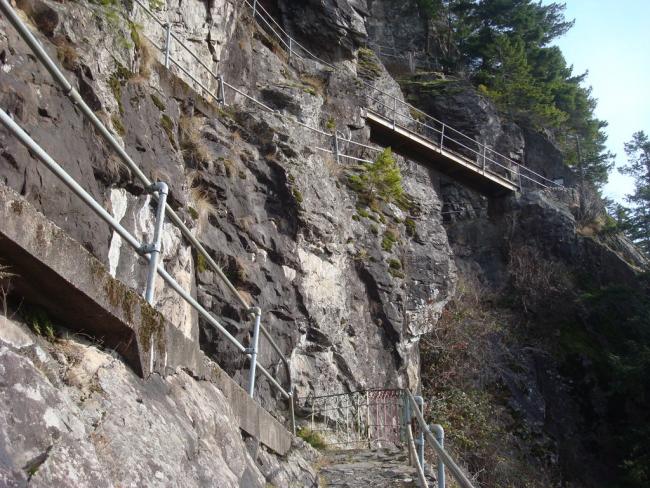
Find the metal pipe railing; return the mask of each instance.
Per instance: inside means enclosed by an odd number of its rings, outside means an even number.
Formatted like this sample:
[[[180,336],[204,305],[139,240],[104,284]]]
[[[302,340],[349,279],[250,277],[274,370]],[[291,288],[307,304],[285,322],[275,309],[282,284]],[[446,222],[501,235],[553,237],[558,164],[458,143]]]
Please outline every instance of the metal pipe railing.
[[[451,472],[458,483],[460,484],[461,488],[475,488],[467,476],[440,444],[434,436],[424,420],[423,414],[419,409],[416,401],[413,395],[409,390],[405,390],[407,394],[407,397],[413,407],[413,411],[420,428],[424,431],[426,437],[429,441],[439,457]]]
[[[445,467],[444,462],[438,457],[437,470],[437,476],[438,488],[446,488],[446,484]],[[440,445],[444,450],[444,436],[445,438],[444,430],[442,426],[438,424],[431,424],[430,429],[433,433]]]
[[[416,451],[416,447],[414,441],[411,425],[406,426],[408,448],[409,448],[410,457],[412,460],[412,464],[414,464],[417,472],[420,485],[421,488],[428,488],[428,484],[424,472],[424,467],[419,457],[419,455]]]
[[[0,0],[0,9],[11,24],[26,43],[38,60],[47,70],[66,95],[91,123],[101,136],[117,154],[137,178],[148,188],[152,188],[152,183],[110,132],[96,116],[45,51],[39,42],[20,19],[7,0]],[[153,194],[158,201],[162,199],[165,210],[170,219],[179,229],[184,237],[203,257],[222,282],[235,297],[240,304],[250,313],[251,307],[225,275],[221,269],[176,213],[166,202],[166,196],[161,196],[160,188],[156,188]],[[182,288],[164,269],[156,267],[163,279],[206,319],[210,322],[232,343],[242,352],[247,352],[245,348],[215,319],[189,295]],[[254,365],[272,382],[291,403],[292,421],[292,427],[295,434],[295,419],[293,415],[293,387],[290,382],[290,392],[285,391],[274,378],[261,366]],[[289,381],[291,381],[289,362],[284,356],[274,340],[272,346],[277,353],[281,355],[283,363],[286,367]],[[116,227],[116,232],[130,244],[134,244]],[[266,336],[270,336],[260,323],[260,329]],[[172,61],[170,56],[165,62]]]
[[[520,168],[519,173],[523,169],[548,184],[545,184],[530,177],[526,179],[546,189],[561,186],[554,181],[541,175],[509,158],[499,153],[486,145],[479,142],[412,105],[378,88],[364,80],[359,80],[372,90],[390,98],[393,101],[394,105],[398,104],[405,107],[410,111],[414,111],[421,116],[433,121],[442,126],[442,130],[446,129],[478,145],[479,150],[468,149],[489,161],[509,171],[510,169],[497,162],[486,157],[486,153],[490,152],[502,158],[514,167]],[[243,3],[251,8],[254,19],[261,19],[266,25],[270,27],[272,32],[290,51],[297,46],[305,52],[312,59],[333,69],[338,69],[337,67],[313,54],[288,34],[280,25],[259,3],[255,1],[255,5],[251,5],[248,0],[244,0]],[[283,37],[269,24],[272,23],[290,40],[290,44],[284,41]],[[418,123],[417,119],[410,117],[410,121]],[[461,144],[461,143],[450,138],[454,142]]]

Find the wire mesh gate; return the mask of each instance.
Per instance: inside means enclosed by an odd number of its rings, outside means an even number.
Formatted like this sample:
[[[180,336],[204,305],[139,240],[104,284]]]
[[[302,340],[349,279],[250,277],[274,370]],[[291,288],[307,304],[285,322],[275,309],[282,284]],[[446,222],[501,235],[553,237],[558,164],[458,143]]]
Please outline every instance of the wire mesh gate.
[[[310,430],[321,435],[326,441],[328,445],[335,446],[339,449],[372,448],[400,444],[403,440],[405,420],[405,398],[403,390],[395,389],[375,389],[346,393],[307,397],[303,399],[305,407],[309,414]]]

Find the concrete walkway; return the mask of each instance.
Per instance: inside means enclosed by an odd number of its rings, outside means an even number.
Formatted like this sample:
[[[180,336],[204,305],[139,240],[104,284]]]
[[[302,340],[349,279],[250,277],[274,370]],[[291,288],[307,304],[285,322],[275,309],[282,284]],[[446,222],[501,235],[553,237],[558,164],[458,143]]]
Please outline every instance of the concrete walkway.
[[[408,455],[404,449],[384,448],[385,449],[333,451],[324,455],[323,466],[320,471],[320,486],[324,488],[414,488],[419,487],[415,468],[409,466]],[[430,488],[437,486],[428,466],[426,470]]]

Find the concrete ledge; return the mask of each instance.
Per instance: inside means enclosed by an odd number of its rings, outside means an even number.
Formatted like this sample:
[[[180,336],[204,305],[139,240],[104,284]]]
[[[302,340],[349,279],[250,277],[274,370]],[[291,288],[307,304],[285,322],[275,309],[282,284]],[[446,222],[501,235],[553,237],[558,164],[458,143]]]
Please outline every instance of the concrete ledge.
[[[111,276],[104,265],[79,244],[11,189],[0,183],[0,260],[17,275],[12,280],[12,294],[42,307],[73,331],[89,335],[106,346],[119,352],[136,373],[144,377],[154,372],[164,375],[168,370],[185,369],[196,377],[216,384],[228,398],[239,423],[240,428],[280,455],[286,454],[290,448],[292,436],[282,425],[263,409],[231,378],[200,351],[199,344],[189,339],[131,288]]]
[[[290,450],[293,436],[286,428],[251,398],[245,390],[240,386],[214,362],[204,356],[204,360],[199,377],[217,385],[228,399],[233,411],[237,418],[240,428],[280,455],[284,455]]]

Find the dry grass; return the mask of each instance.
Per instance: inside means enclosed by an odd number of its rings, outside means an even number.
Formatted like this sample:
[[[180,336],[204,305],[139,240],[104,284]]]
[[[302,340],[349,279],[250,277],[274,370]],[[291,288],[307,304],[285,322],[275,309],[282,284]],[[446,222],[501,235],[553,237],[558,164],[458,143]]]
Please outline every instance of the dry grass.
[[[337,162],[335,157],[329,153],[325,153],[322,157],[324,165],[329,173],[331,177],[337,178],[341,177],[345,172],[345,167]]]
[[[203,125],[203,119],[200,117],[194,117],[182,116],[179,120],[180,140],[181,148],[186,158],[196,165],[209,165],[213,158],[213,154],[202,138],[201,133],[201,129]]]
[[[79,57],[77,52],[73,45],[66,40],[64,39],[57,43],[57,57],[61,63],[64,68],[70,71],[75,71],[78,66],[79,61]]]
[[[305,85],[312,89],[314,93],[324,97],[327,80],[321,77],[310,75],[300,75],[300,81]]]
[[[111,153],[106,159],[104,169],[105,167],[106,174],[111,181],[119,181],[124,175],[127,179],[131,179],[131,172],[128,166],[123,162],[121,158]]]
[[[195,218],[197,223],[197,235],[203,233],[208,223],[211,216],[217,216],[217,209],[215,205],[211,200],[207,192],[198,186],[192,186],[190,189],[190,211]]]
[[[606,221],[606,210],[601,197],[596,189],[589,184],[585,183],[579,190],[579,194],[580,204],[575,216],[578,226],[578,233],[585,235],[592,236],[598,234],[604,226]]]
[[[138,71],[139,75],[147,79],[151,77],[152,67],[155,61],[154,48],[147,38],[141,37],[141,41],[138,47],[139,58],[140,56]]]
[[[17,276],[10,271],[10,267],[5,265],[0,264],[0,306],[2,306],[2,317],[3,323],[8,317],[8,298],[10,287],[10,278]]]

